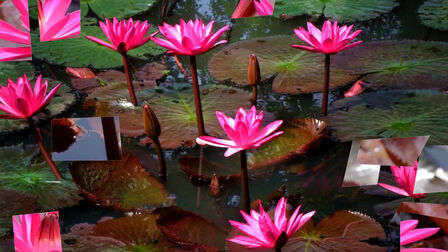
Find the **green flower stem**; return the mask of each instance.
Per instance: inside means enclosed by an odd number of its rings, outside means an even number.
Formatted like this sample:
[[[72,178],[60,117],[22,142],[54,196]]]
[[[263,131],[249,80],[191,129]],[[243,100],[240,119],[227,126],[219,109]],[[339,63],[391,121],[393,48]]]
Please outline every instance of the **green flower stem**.
[[[137,106],[138,104],[134,89],[134,87],[132,81],[132,74],[129,68],[127,53],[123,51],[122,55],[123,63],[127,81],[128,90],[130,95],[131,101],[134,106]]]
[[[240,153],[241,157],[241,178],[243,202],[243,209],[246,213],[250,213],[250,198],[249,191],[248,178],[247,161],[247,157],[246,150],[242,150]]]
[[[191,71],[193,86],[193,90],[195,102],[196,117],[199,137],[200,136],[204,136],[205,134],[205,129],[203,117],[201,101],[200,96],[200,91],[198,81],[196,62],[196,60],[195,56],[190,56],[190,61]]]
[[[329,87],[330,73],[330,56],[329,54],[325,54],[325,60],[324,79],[323,93],[322,100],[322,116],[326,116],[327,115]]]

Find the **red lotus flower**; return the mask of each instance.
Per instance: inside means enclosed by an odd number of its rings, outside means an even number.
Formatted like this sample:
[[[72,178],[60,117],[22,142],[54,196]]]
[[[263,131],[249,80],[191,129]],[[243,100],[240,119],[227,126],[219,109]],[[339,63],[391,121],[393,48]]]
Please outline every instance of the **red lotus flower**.
[[[235,118],[235,119],[227,117],[222,113],[218,111],[216,113],[217,118],[223,129],[230,138],[232,140],[219,139],[209,136],[202,136],[196,139],[197,143],[201,145],[206,145],[206,144],[218,147],[228,148],[225,154],[226,157],[230,156],[240,151],[250,149],[258,148],[263,144],[283,134],[284,131],[274,132],[279,129],[283,122],[282,120],[275,121],[260,130],[260,129],[264,116],[263,110],[257,115],[256,107],[252,106],[248,113],[242,108],[239,109]]]
[[[351,44],[349,43],[357,36],[361,33],[361,30],[358,30],[350,34],[350,33],[354,25],[348,26],[350,27],[345,26],[339,27],[336,20],[333,25],[330,21],[325,21],[321,31],[315,27],[312,23],[308,22],[308,31],[301,27],[294,30],[296,34],[299,38],[311,46],[295,45],[291,45],[293,47],[309,51],[327,54],[334,54],[340,51],[348,49],[356,46],[362,43],[364,41],[358,41]]]
[[[17,43],[25,46],[15,47],[8,47],[0,48],[0,61],[6,61],[24,59],[30,58],[32,54],[31,49],[31,40],[29,23],[28,0],[12,0],[12,2],[20,13],[20,18],[22,22],[22,26],[26,31],[21,30],[2,20],[0,20],[0,39],[6,40],[12,42]]]
[[[80,35],[81,27],[80,23],[81,21],[81,15],[80,10],[75,11],[66,15],[66,13],[71,4],[71,0],[45,0],[43,3],[42,0],[37,0],[38,14],[40,37],[40,41],[48,41],[52,40],[65,39],[77,37]]]
[[[407,197],[420,198],[427,196],[422,193],[418,194],[414,194],[415,181],[417,172],[418,162],[415,162],[414,166],[410,167],[404,166],[391,166],[391,170],[394,177],[396,181],[401,188],[382,183],[379,183],[379,185],[388,190],[393,192]]]
[[[414,220],[410,219],[412,220],[400,221],[400,246],[406,245],[412,243],[425,239],[437,233],[441,228],[424,228],[416,229],[418,224],[418,220]],[[447,250],[436,249],[432,248],[401,248],[400,251],[409,252],[447,252]]]
[[[117,51],[121,53],[127,52],[131,50],[141,46],[148,42],[156,33],[150,35],[145,37],[151,26],[147,21],[142,22],[138,21],[134,22],[132,19],[119,21],[114,17],[112,24],[109,19],[105,19],[106,23],[99,22],[100,26],[104,33],[111,43],[106,42],[98,38],[91,36],[86,36],[86,38],[101,45],[105,46],[113,50]]]
[[[212,21],[205,26],[201,19],[190,20],[186,23],[182,18],[179,24],[172,26],[168,24],[164,23],[163,26],[158,26],[161,33],[167,40],[154,37],[153,40],[156,44],[168,49],[170,54],[195,56],[204,53],[219,45],[227,43],[227,40],[223,40],[216,42],[225,31],[229,30],[230,26],[228,24],[214,33],[212,32],[214,21]]]
[[[47,94],[48,85],[48,81],[42,82],[42,74],[37,78],[33,89],[25,73],[23,77],[19,78],[16,83],[9,78],[7,82],[7,86],[0,86],[0,110],[9,114],[0,114],[0,118],[15,119],[22,119],[29,118],[45,107],[50,101],[56,93],[61,85],[61,83],[56,86]]]
[[[274,248],[279,249],[285,245],[289,237],[295,234],[315,213],[314,211],[304,214],[299,212],[301,205],[297,208],[288,220],[286,213],[286,206],[287,202],[285,198],[282,197],[276,206],[274,220],[273,222],[269,215],[264,210],[259,200],[259,204],[260,214],[252,210],[249,215],[242,210],[241,213],[247,224],[229,220],[230,224],[248,236],[237,236],[228,240],[231,242],[243,245],[249,248],[269,249]]]
[[[40,213],[32,214],[27,214],[13,217],[14,239],[15,252],[62,252],[61,239],[61,235],[59,223],[59,217],[57,212],[48,212],[43,215],[42,218]]]

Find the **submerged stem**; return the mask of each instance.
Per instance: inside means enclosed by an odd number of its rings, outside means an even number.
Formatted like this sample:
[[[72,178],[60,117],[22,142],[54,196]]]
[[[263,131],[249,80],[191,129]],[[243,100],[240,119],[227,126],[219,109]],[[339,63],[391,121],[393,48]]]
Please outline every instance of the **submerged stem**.
[[[158,139],[153,139],[153,143],[156,151],[157,153],[159,165],[159,177],[163,178],[161,179],[166,179],[167,173],[166,169],[166,165],[164,156],[162,148]]]
[[[253,97],[252,95],[252,106],[257,106],[257,98],[258,94],[257,85],[252,85],[252,91],[253,89],[252,93]]]
[[[324,82],[322,100],[322,116],[326,116],[327,115],[328,99],[329,90],[330,70],[330,56],[329,54],[325,54],[325,63],[324,78]]]
[[[240,154],[241,158],[241,177],[243,205],[243,210],[248,213],[250,212],[250,201],[248,180],[247,161],[247,157],[246,150],[242,150]]]
[[[27,118],[30,128],[31,131],[36,141],[45,160],[48,164],[55,177],[58,179],[62,179],[63,177],[59,170],[55,164],[52,160],[49,153],[45,147],[44,143],[43,142],[42,136],[39,130],[36,126],[32,118],[30,117],[28,118]]]
[[[198,81],[196,62],[196,60],[195,56],[190,56],[190,61],[191,71],[193,86],[193,90],[195,102],[195,106],[198,131],[199,136],[204,136],[205,134],[205,130],[203,117],[201,101],[200,96],[200,91]]]
[[[137,106],[138,104],[134,89],[134,87],[132,81],[132,75],[130,70],[129,67],[127,54],[128,53],[124,52],[120,54],[122,54],[123,63],[126,77],[128,89],[130,95],[131,101],[134,106]]]

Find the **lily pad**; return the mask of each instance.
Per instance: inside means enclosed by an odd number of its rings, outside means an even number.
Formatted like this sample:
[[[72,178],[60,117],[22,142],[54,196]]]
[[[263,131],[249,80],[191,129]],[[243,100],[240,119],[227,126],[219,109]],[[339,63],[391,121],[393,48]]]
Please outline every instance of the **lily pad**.
[[[77,205],[82,198],[79,196],[79,192],[74,183],[70,180],[67,172],[59,167],[66,179],[55,179],[53,174],[47,164],[40,155],[33,158],[38,153],[36,147],[32,146],[23,147],[21,146],[0,147],[0,157],[8,157],[3,160],[0,169],[0,188],[18,191],[28,193],[37,197],[37,201],[42,210],[50,210]]]
[[[318,119],[308,118],[302,118],[300,119],[295,119],[285,124],[280,130],[284,131],[284,134],[270,142],[255,150],[249,152],[248,161],[250,167],[253,168],[264,166],[274,165],[290,159],[294,157],[305,153],[318,147],[326,134],[325,129],[327,123]]]
[[[123,160],[119,161],[83,162],[75,162],[70,165],[70,171],[75,182],[81,191],[87,198],[96,203],[104,206],[111,207],[124,211],[129,211],[138,210],[147,211],[162,206],[171,206],[175,202],[170,198],[170,194],[160,182],[148,172],[144,169],[139,159],[134,155],[127,153],[123,153]]]
[[[422,23],[427,26],[435,29],[442,30],[448,30],[448,0],[427,0],[419,7],[418,12],[420,18]]]
[[[9,62],[0,62],[0,85],[6,85],[6,83],[7,79],[11,79],[15,81],[20,77],[23,77],[24,74],[27,74],[27,77],[32,78],[35,69],[31,63],[26,61],[11,61]]]
[[[19,214],[32,213],[36,211],[40,208],[36,201],[36,197],[30,194],[17,191],[11,190],[0,189],[0,207],[2,210],[0,213],[0,237],[2,237],[12,230],[12,216]]]
[[[151,92],[147,90],[136,90],[137,99],[142,103],[147,102],[158,118],[161,126],[161,135],[159,139],[163,148],[169,148],[188,147],[194,145],[197,137],[197,129],[194,99],[191,89],[173,91],[165,90],[159,93]],[[134,137],[143,136],[144,130],[142,116],[142,106],[134,107],[129,101],[129,97],[125,84],[121,84],[120,86],[111,84],[104,88],[100,88],[91,94],[85,105],[87,107],[94,107],[96,112],[96,116],[101,116],[113,114],[120,116],[120,123],[121,133],[126,136]],[[219,110],[228,115],[234,115],[239,107],[248,108],[250,105],[251,94],[247,92],[239,89],[221,86],[214,86],[201,89],[201,98],[206,132],[210,135],[223,138],[224,134],[216,118],[216,111]]]
[[[124,1],[118,0],[82,0],[81,7],[82,9],[86,9],[86,4],[100,19],[111,18],[115,17],[118,19],[128,18],[146,11],[152,7],[156,0],[128,0]]]
[[[328,117],[329,126],[334,130],[333,136],[343,141],[350,141],[356,137],[378,137],[383,138],[400,137],[423,136],[430,136],[427,144],[434,145],[442,145],[448,143],[448,94],[429,90],[410,90],[406,91],[384,91],[365,94],[354,97],[343,99],[335,102]]]
[[[223,164],[219,162],[215,162],[204,158],[187,156],[183,156],[177,161],[183,171],[190,175],[193,179],[210,183],[210,182],[215,174],[220,182],[232,181],[240,178],[240,169],[239,165],[234,165],[228,166]]]
[[[276,92],[290,94],[321,92],[323,85],[323,80],[324,58],[322,55],[293,48],[289,45],[301,43],[297,37],[289,36],[272,36],[250,40],[246,40],[234,43],[214,54],[208,65],[209,70],[213,77],[219,81],[224,81],[230,79],[236,84],[245,86],[248,85],[247,74],[247,70],[250,54],[256,54],[260,63],[261,80],[266,80],[275,76],[272,89]],[[349,74],[332,64],[330,88],[340,87],[353,81],[358,77]]]
[[[50,103],[41,113],[34,117],[35,121],[37,118],[37,122],[41,122],[52,118],[62,114],[73,106],[77,101],[76,96],[72,91],[70,87],[64,84],[62,84],[55,96],[52,98]],[[13,120],[7,119],[0,119],[0,135],[4,135],[27,129],[30,126],[26,120],[17,119]],[[60,83],[55,81],[49,80],[49,89],[55,86]],[[5,112],[0,111],[0,114]]]
[[[362,80],[367,82],[369,87],[373,89],[435,89],[448,90],[448,43],[442,42],[433,42],[406,40],[404,41],[382,41],[365,43],[359,46],[343,52],[335,58],[336,64],[340,67],[353,74],[365,75]]]
[[[53,64],[75,67],[83,67],[92,66],[98,69],[122,66],[122,57],[119,53],[104,46],[100,45],[85,38],[86,34],[107,41],[107,39],[103,33],[99,26],[82,26],[80,38],[76,38],[70,39],[41,42],[36,34],[32,34],[32,43],[33,57],[35,57]],[[129,56],[145,60],[147,55],[156,55],[164,53],[165,50],[151,41],[136,49],[129,51]],[[111,9],[109,6],[104,9]],[[152,28],[149,33],[155,28]],[[96,2],[98,0],[91,0]]]
[[[171,241],[190,251],[224,251],[224,243],[227,236],[227,231],[219,226],[193,213],[181,209],[177,207],[170,208],[160,209],[157,212],[160,216],[156,223],[162,233]]]
[[[347,22],[362,21],[372,19],[389,12],[398,5],[398,2],[394,0],[378,0],[374,1],[368,0],[276,0],[274,14],[276,16],[280,16],[287,17],[291,16],[308,15],[316,18],[323,16],[327,19],[332,19],[341,22]]]
[[[283,247],[282,251],[289,252],[299,252],[342,251],[353,252],[357,251],[370,252],[386,251],[387,247],[381,247],[370,244],[366,241],[372,238],[379,238],[384,239],[386,236],[381,225],[369,216],[359,213],[342,210],[334,213],[330,216],[325,218],[315,226],[312,220],[308,221],[293,237],[288,240],[287,244]]]

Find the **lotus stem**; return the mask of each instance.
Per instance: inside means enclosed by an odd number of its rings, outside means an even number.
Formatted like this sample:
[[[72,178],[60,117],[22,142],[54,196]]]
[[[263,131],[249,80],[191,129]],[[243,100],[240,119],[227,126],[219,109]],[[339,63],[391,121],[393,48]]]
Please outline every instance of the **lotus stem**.
[[[155,148],[158,157],[159,167],[159,177],[163,179],[166,179],[167,175],[166,166],[165,160],[162,148],[160,144],[159,139],[153,139],[154,148]]]
[[[30,129],[36,141],[45,160],[48,164],[55,177],[58,179],[62,179],[63,177],[56,165],[51,158],[50,154],[49,153],[45,147],[42,136],[39,130],[36,126],[32,118],[30,116],[29,118],[27,118],[28,124],[29,122]]]
[[[414,198],[414,202],[418,203],[419,201],[420,203],[420,199],[416,198]]]
[[[323,92],[322,101],[322,116],[326,116],[327,115],[329,87],[330,73],[330,56],[329,54],[325,54],[325,61],[324,80]]]
[[[198,81],[197,71],[196,60],[195,56],[190,56],[190,61],[191,71],[193,86],[193,90],[195,102],[195,108],[197,120],[198,133],[200,137],[205,135],[205,130],[203,116],[201,102],[200,95],[200,91]]]
[[[247,160],[247,155],[246,150],[242,150],[240,154],[241,156],[241,178],[243,202],[243,208],[246,213],[250,213],[250,201],[249,190],[248,179]]]
[[[176,63],[179,68],[184,74],[187,78],[189,76],[188,72],[185,69],[179,59],[177,55],[174,55],[174,58]]]
[[[283,250],[280,248],[276,248],[275,251],[277,252],[281,252]]]
[[[134,106],[137,106],[138,104],[134,89],[134,87],[132,81],[132,75],[130,70],[129,67],[127,54],[128,53],[124,52],[120,54],[122,54],[123,63],[126,76],[127,83],[128,89],[130,95],[131,101]]]
[[[256,93],[258,93],[257,89],[257,85],[253,85],[252,88],[252,106],[257,106],[257,98],[258,94]]]
[[[110,160],[115,160],[120,159],[121,155],[121,151],[117,135],[115,124],[115,118],[113,117],[101,117],[102,124],[104,136],[104,143],[105,141],[107,159]]]
[[[165,20],[166,12],[169,0],[164,0],[163,3],[161,13],[160,20],[160,24],[158,25],[162,25]]]

